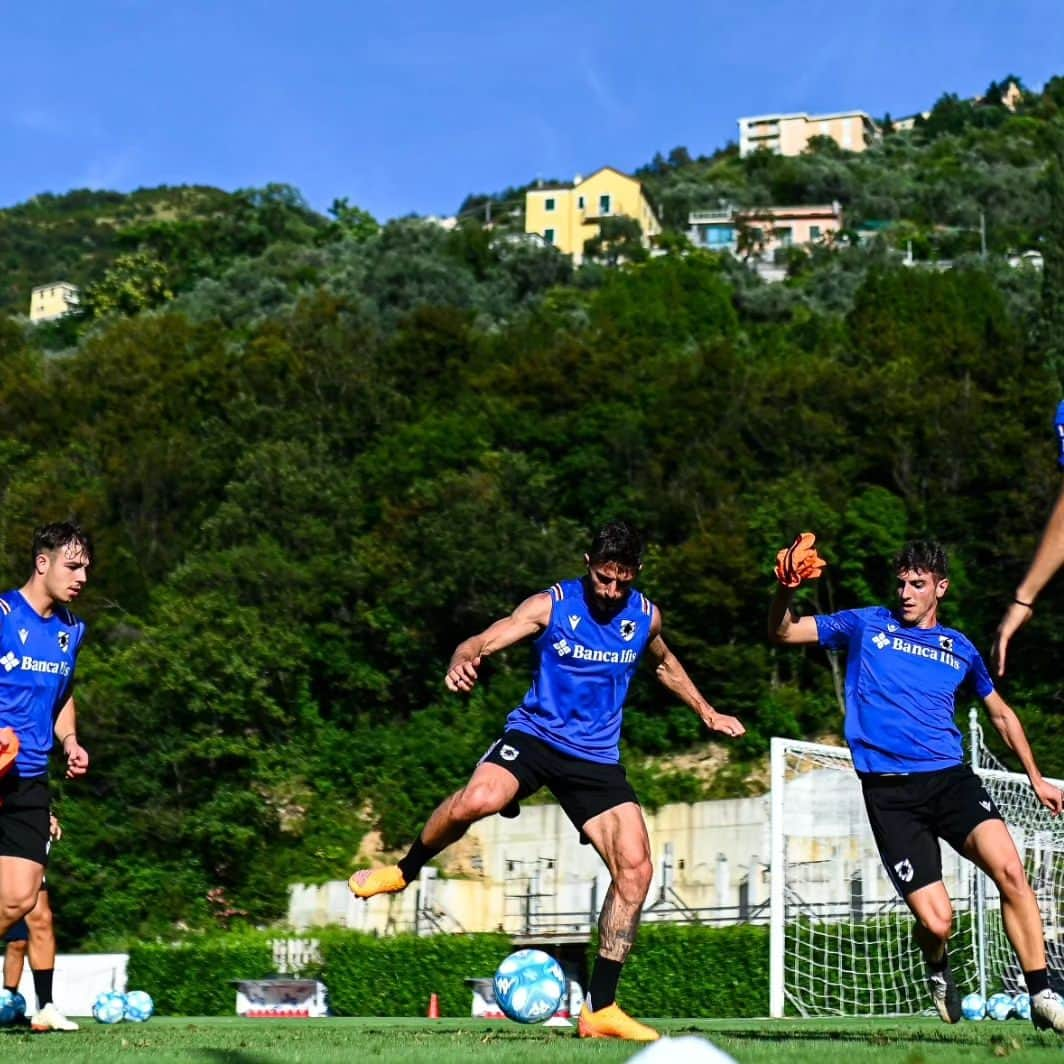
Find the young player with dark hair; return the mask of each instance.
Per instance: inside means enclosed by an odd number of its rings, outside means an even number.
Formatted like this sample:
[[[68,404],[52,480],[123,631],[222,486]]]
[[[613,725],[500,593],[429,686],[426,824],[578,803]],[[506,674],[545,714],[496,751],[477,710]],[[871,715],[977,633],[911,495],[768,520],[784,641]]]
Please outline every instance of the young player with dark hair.
[[[1063,810],[1064,794],[1041,776],[1020,720],[995,690],[979,652],[961,632],[940,625],[937,610],[949,587],[947,555],[938,543],[926,541],[908,543],[896,558],[897,603],[893,610],[875,607],[797,618],[790,609],[794,591],[805,580],[817,577],[824,563],[817,557],[812,534],[803,534],[789,551],[780,551],[776,572],[779,584],[769,612],[768,629],[772,642],[791,645],[814,644],[847,652],[845,734],[861,784],[870,824],[888,875],[916,919],[914,936],[924,956],[933,1004],[944,1021],[955,1024],[961,1017],[961,998],[950,971],[947,947],[953,920],[952,905],[941,876],[940,838],[983,870],[999,889],[1005,931],[1019,959],[1029,993],[1034,1026],[1064,1032],[1064,1002],[1049,986],[1041,914],[1022,861],[999,811],[973,770],[963,760],[960,732],[954,721],[956,690],[967,684],[983,702],[997,731],[1021,762],[1039,801],[1056,816]]]
[[[36,906],[47,861],[50,830],[50,794],[47,775],[49,754],[56,740],[63,746],[69,778],[80,777],[88,770],[89,756],[77,740],[75,704],[72,695],[76,659],[86,627],[66,608],[84,588],[93,558],[92,541],[82,529],[72,523],[56,523],[39,528],[33,538],[31,575],[20,589],[0,594],[0,729],[9,729],[17,738],[18,754],[0,782],[0,936]],[[40,1013],[32,1019],[44,1029],[66,1029]]]
[[[521,603],[514,612],[456,647],[444,679],[452,692],[472,692],[483,660],[521,641],[534,638],[536,663],[532,684],[521,704],[510,713],[503,735],[488,749],[466,785],[436,808],[406,856],[396,866],[359,871],[350,878],[351,891],[360,898],[404,890],[431,858],[462,837],[472,824],[495,813],[517,814],[517,803],[546,785],[584,839],[593,844],[611,872],[611,883],[599,917],[600,945],[579,1024],[580,1037],[655,1041],[659,1033],[624,1013],[616,1004],[617,985],[636,933],[653,872],[647,829],[638,800],[619,761],[619,742],[624,699],[642,653],[648,652],[661,684],[698,714],[709,730],[735,738],[746,731],[738,719],[715,712],[662,639],[661,611],[633,586],[642,565],[642,540],[628,524],[615,521],[601,528],[585,555],[586,573],[581,579],[563,581]]]

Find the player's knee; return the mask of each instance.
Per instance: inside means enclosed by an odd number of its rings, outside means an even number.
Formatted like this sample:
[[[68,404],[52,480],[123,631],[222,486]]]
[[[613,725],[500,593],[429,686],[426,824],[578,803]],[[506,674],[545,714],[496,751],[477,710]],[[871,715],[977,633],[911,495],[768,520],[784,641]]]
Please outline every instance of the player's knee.
[[[952,910],[944,910],[931,913],[925,913],[920,918],[920,922],[931,935],[943,942],[947,941],[952,931],[953,917]]]
[[[6,924],[13,924],[28,914],[35,904],[36,898],[36,890],[23,894],[12,895],[5,899],[0,907],[0,915]]]
[[[631,861],[622,863],[618,869],[615,878],[616,887],[626,901],[641,903],[648,893],[653,876],[653,864],[648,856],[642,856]]]
[[[50,930],[52,922],[52,917],[50,909],[46,906],[41,906],[39,901],[32,910],[26,914],[25,919],[27,926],[31,931],[39,933]]]
[[[1000,869],[995,877],[995,881],[1001,893],[1010,897],[1018,897],[1028,894],[1031,890],[1023,865],[1018,856],[1007,861]]]
[[[508,799],[499,793],[497,788],[483,784],[470,784],[456,795],[452,808],[452,813],[459,821],[471,823],[499,812],[507,803]]]

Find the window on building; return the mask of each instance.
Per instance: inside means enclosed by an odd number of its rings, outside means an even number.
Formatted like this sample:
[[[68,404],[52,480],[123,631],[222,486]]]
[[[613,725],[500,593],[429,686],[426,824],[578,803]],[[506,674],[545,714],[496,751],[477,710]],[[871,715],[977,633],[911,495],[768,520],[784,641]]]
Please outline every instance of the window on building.
[[[786,247],[791,246],[793,239],[793,231],[791,227],[778,227],[773,230],[773,235],[776,240],[781,246]]]
[[[599,213],[602,215],[609,215],[611,212],[611,198],[609,194],[603,194],[599,196]]]
[[[545,210],[549,212],[553,212],[555,210],[556,202],[555,198],[551,197],[545,198]]]
[[[711,248],[718,248],[730,246],[735,241],[735,232],[732,226],[707,226],[704,231],[704,243]]]
[[[864,899],[863,880],[861,872],[857,871],[850,879],[850,906],[851,918],[859,921],[864,919]]]
[[[810,240],[818,240],[821,236],[821,228],[817,225],[811,225],[809,232]]]
[[[556,232],[554,228],[546,228],[543,234],[545,242],[553,245],[555,242],[555,234]]]
[[[585,197],[581,194],[577,199],[577,203],[578,209],[582,210],[585,209]]]

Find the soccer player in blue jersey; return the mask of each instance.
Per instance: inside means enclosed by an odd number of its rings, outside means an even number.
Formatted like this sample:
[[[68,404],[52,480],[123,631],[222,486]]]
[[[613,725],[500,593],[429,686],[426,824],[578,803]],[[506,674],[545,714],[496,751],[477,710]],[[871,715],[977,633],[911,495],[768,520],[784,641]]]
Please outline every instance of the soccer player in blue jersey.
[[[599,530],[585,556],[586,572],[583,578],[563,581],[525,600],[509,615],[456,647],[444,679],[452,692],[468,693],[475,687],[483,660],[523,640],[534,639],[536,662],[531,688],[508,717],[503,735],[488,749],[465,786],[440,803],[399,865],[356,872],[349,882],[353,894],[363,898],[399,891],[415,880],[424,864],[464,835],[472,824],[492,814],[517,815],[519,801],[546,785],[584,839],[592,843],[608,868],[612,879],[599,917],[600,945],[579,1024],[579,1036],[654,1041],[659,1033],[622,1012],[615,1000],[619,977],[635,937],[653,872],[648,833],[639,803],[618,758],[623,703],[640,658],[645,651],[653,661],[660,683],[698,714],[709,730],[733,738],[746,731],[738,719],[715,712],[662,639],[661,611],[633,586],[642,565],[642,539],[628,524],[614,521]]]
[[[949,585],[946,551],[931,540],[908,543],[896,558],[897,602],[893,609],[875,607],[797,618],[790,609],[795,587],[781,582],[769,611],[769,637],[778,644],[815,644],[847,653],[845,734],[860,780],[870,823],[887,873],[916,919],[914,936],[924,956],[932,999],[943,1021],[956,1024],[961,1018],[961,999],[950,971],[947,949],[953,918],[952,904],[941,877],[940,838],[988,874],[999,889],[1004,927],[1024,972],[1035,1026],[1064,1032],[1064,1002],[1049,986],[1041,914],[1016,847],[994,802],[963,758],[960,732],[954,721],[956,691],[966,685],[982,700],[997,731],[1019,759],[1040,802],[1056,816],[1064,807],[1063,793],[1041,776],[1020,720],[995,689],[978,650],[961,632],[940,625],[937,612]]]
[[[0,935],[35,907],[47,862],[50,821],[50,797],[47,774],[50,751],[58,739],[65,754],[68,778],[80,777],[88,770],[89,756],[77,740],[75,704],[72,695],[75,662],[86,628],[67,608],[84,589],[94,554],[89,536],[75,524],[56,523],[38,529],[33,538],[31,576],[21,588],[0,594],[0,727],[11,727],[19,738],[19,752],[12,769],[0,779]],[[66,1029],[53,1003],[33,1016],[33,1025],[42,1029]]]
[[[1012,601],[1007,608],[997,630],[992,655],[999,676],[1004,676],[1009,643],[1020,627],[1033,616],[1033,606],[1039,594],[1064,563],[1064,484],[1061,489],[1026,574],[1016,590]],[[1064,471],[1064,401],[1058,405],[1055,418],[1055,430],[1058,452],[1058,466]]]

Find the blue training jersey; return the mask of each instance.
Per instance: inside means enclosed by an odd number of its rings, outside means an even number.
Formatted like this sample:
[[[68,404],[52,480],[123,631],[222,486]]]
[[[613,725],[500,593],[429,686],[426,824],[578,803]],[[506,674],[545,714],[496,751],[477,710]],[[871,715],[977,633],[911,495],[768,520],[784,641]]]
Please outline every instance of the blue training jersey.
[[[70,696],[73,685],[76,656],[85,632],[85,625],[64,607],[57,607],[51,618],[42,618],[17,589],[0,595],[0,727],[11,727],[19,737],[20,747],[15,766],[20,776],[33,777],[46,775],[49,755],[55,740],[53,731],[56,717]]]
[[[572,756],[601,763],[618,763],[623,705],[638,662],[650,638],[653,604],[637,590],[631,589],[624,607],[606,623],[596,620],[588,604],[583,579],[559,582],[550,588],[552,618],[533,645],[538,656],[532,683],[521,704],[507,718],[506,726],[530,734]]]
[[[1064,470],[1064,400],[1058,404],[1055,417],[1055,430],[1057,439],[1058,451],[1058,466]]]
[[[848,654],[845,689],[845,734],[858,773],[902,773],[935,771],[957,765],[963,762],[961,734],[955,723],[955,695],[962,684],[968,683],[978,697],[984,698],[995,690],[983,660],[974,645],[961,632],[938,625],[926,629],[903,626],[891,611],[881,606],[816,616],[819,643],[829,650],[844,650]]]

